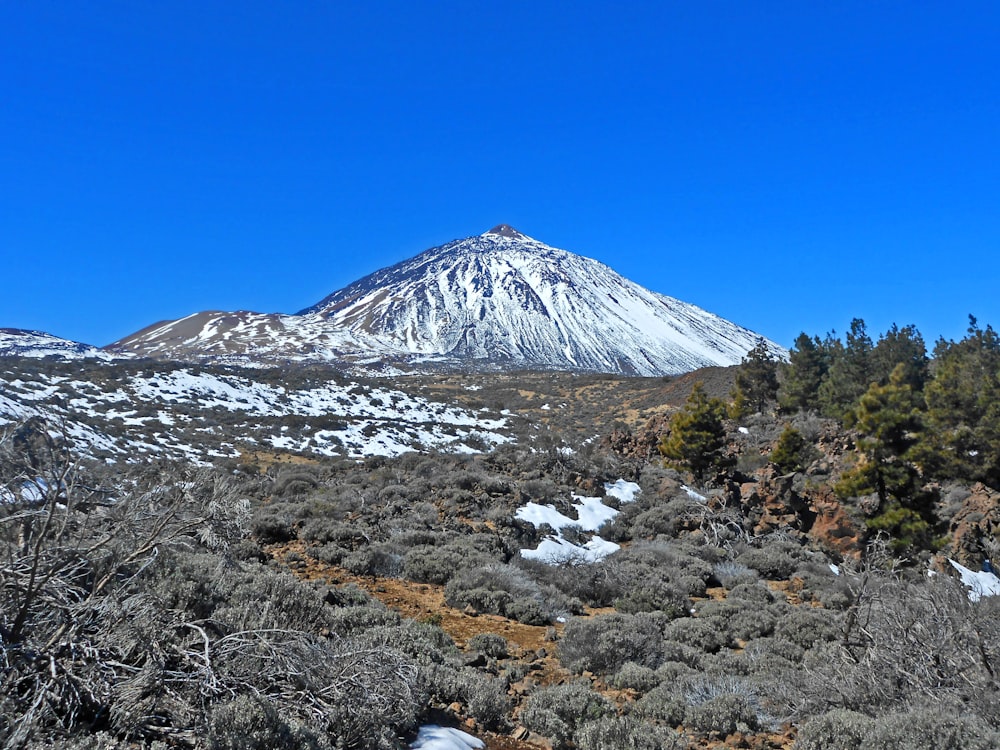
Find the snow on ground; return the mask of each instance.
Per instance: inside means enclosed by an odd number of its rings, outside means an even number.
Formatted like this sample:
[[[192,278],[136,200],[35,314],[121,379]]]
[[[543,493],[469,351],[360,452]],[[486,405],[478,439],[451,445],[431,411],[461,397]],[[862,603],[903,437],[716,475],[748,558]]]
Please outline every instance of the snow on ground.
[[[573,495],[573,507],[579,517],[575,520],[560,512],[552,505],[529,503],[515,511],[515,517],[528,522],[538,528],[546,524],[554,530],[555,534],[548,535],[535,549],[523,549],[520,553],[525,559],[534,559],[549,564],[560,564],[574,562],[595,563],[620,549],[619,545],[603,539],[595,534],[584,545],[576,545],[563,538],[561,530],[573,525],[584,531],[595,532],[607,521],[615,517],[620,512],[602,503],[601,498]],[[618,498],[622,502],[633,502],[640,491],[638,484],[619,479],[615,482],[606,484],[604,489],[608,495]]]
[[[708,499],[703,495],[700,494],[686,485],[681,485],[681,489],[685,491],[690,498],[704,502]]]
[[[613,483],[605,483],[604,488],[607,495],[617,498],[620,502],[627,503],[634,502],[641,490],[638,484],[634,482],[628,482],[623,479],[620,479]]]
[[[603,539],[596,534],[584,545],[575,545],[560,537],[548,536],[534,550],[521,550],[521,556],[527,559],[533,559],[548,564],[553,565],[577,562],[590,563],[597,562],[612,554],[621,548],[618,544]]]
[[[977,601],[984,596],[995,596],[1000,595],[1000,580],[995,573],[984,571],[974,571],[961,565],[953,560],[949,559],[950,564],[959,572],[963,584],[969,588],[968,596],[971,601]]]
[[[483,409],[477,412],[412,396],[401,391],[333,380],[294,389],[277,382],[261,382],[243,374],[185,368],[134,373],[111,382],[96,382],[40,372],[29,377],[13,372],[0,373],[0,425],[38,416],[60,426],[78,443],[107,454],[134,457],[156,453],[188,458],[218,456],[218,447],[209,445],[220,420],[229,430],[239,430],[242,442],[270,444],[276,448],[324,455],[391,456],[413,450],[433,449],[471,454],[512,440],[505,432],[509,419]],[[274,434],[288,417],[298,422],[295,434]],[[218,417],[209,414],[207,432],[197,426],[206,423],[206,412],[218,412]],[[223,451],[226,456],[238,455],[231,444]]]
[[[617,515],[618,511],[603,504],[601,498],[573,495],[573,499],[578,501],[572,505],[577,510],[578,520],[573,519],[557,511],[553,505],[542,505],[534,503],[529,503],[517,510],[515,514],[516,518],[530,522],[537,528],[546,523],[557,532],[568,526],[578,526],[585,531],[597,531],[603,523]]]
[[[484,742],[458,729],[442,727],[435,725],[426,725],[420,728],[417,738],[410,746],[411,750],[479,750],[486,747]]]

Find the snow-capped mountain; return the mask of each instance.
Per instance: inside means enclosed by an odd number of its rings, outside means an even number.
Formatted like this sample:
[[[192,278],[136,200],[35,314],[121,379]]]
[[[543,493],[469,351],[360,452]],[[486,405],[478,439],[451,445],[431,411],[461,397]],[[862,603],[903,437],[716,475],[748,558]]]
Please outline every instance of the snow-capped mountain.
[[[27,357],[56,357],[62,359],[73,359],[96,358],[106,360],[116,358],[116,355],[91,345],[60,338],[44,332],[10,328],[0,328],[0,357],[10,356]]]
[[[245,364],[321,360],[367,364],[421,364],[447,368],[535,368],[647,375],[677,374],[705,366],[736,364],[756,343],[758,335],[693,305],[645,289],[597,261],[545,245],[503,224],[481,235],[453,241],[361,279],[295,315],[205,312],[148,327],[115,345],[142,355],[179,359],[221,358]]]

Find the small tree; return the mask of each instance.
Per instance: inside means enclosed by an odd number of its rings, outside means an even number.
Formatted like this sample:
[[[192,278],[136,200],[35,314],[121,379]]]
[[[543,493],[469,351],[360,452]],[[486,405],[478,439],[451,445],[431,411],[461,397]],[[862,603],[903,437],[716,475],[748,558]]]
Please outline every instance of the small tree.
[[[925,388],[928,429],[924,444],[920,446],[921,463],[932,476],[985,482],[995,488],[1000,488],[1000,336],[989,326],[982,330],[971,315],[967,337],[957,342],[940,340],[935,347],[932,379]]]
[[[706,396],[702,382],[698,382],[681,410],[671,418],[668,434],[661,438],[658,450],[672,465],[690,470],[700,482],[710,469],[720,470],[732,465],[733,459],[726,454],[726,434],[723,422],[726,411],[725,404],[719,399]]]
[[[864,320],[856,318],[852,322],[844,344],[829,337],[829,347],[830,365],[819,391],[819,403],[824,415],[850,422],[852,410],[859,399],[865,392],[873,380],[873,343],[866,330]]]
[[[828,354],[818,336],[811,338],[803,332],[795,341],[794,346],[789,355],[789,361],[781,370],[782,377],[778,395],[781,410],[788,412],[793,412],[818,408],[818,392],[828,369]]]
[[[819,454],[816,448],[806,440],[803,434],[790,425],[786,425],[775,447],[769,456],[769,460],[778,467],[780,471],[787,473],[804,470],[809,463]]]
[[[765,339],[759,338],[754,348],[744,357],[736,375],[736,381],[733,395],[734,401],[734,417],[763,412],[767,405],[777,399],[778,381],[777,374],[778,362]]]
[[[920,473],[912,459],[911,449],[917,444],[922,424],[919,397],[905,381],[907,374],[906,366],[901,363],[892,372],[888,385],[872,384],[853,411],[853,421],[861,435],[857,442],[860,453],[859,460],[855,467],[845,473],[834,489],[842,496],[878,495],[878,511],[868,522],[869,528],[887,531],[893,535],[895,548],[902,549],[913,544],[928,545],[934,520],[932,496],[922,489]]]

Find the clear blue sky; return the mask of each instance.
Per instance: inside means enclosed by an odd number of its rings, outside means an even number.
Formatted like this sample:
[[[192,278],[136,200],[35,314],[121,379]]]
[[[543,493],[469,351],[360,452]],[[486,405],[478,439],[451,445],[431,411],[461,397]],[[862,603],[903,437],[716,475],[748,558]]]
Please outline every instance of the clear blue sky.
[[[799,332],[845,331],[852,316],[865,317],[871,333],[913,322],[929,341],[963,336],[969,313],[1000,328],[1000,5],[995,2],[510,2],[189,2],[42,0],[0,3],[0,326],[37,329],[101,345],[157,321],[208,309],[296,312],[360,276],[439,244],[507,223],[544,242],[603,261],[645,287],[692,302],[788,345]]]

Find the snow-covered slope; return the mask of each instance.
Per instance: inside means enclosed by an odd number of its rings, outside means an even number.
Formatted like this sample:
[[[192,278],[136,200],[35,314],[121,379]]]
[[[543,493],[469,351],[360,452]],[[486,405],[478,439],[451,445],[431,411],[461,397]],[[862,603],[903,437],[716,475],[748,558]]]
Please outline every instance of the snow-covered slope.
[[[197,368],[174,363],[137,363],[124,361],[111,368],[102,363],[48,362],[28,366],[22,361],[0,361],[0,428],[40,419],[83,454],[115,461],[144,461],[153,458],[181,458],[204,462],[262,451],[333,456],[395,455],[409,451],[430,449],[466,453],[488,449],[510,440],[507,416],[484,409],[475,411],[426,399],[389,388],[346,380],[331,370],[313,373],[266,370],[239,371],[228,368]]]
[[[61,338],[39,331],[8,328],[0,328],[0,357],[8,356],[31,357],[54,357],[65,359],[97,358],[106,360],[116,358],[117,355],[90,345]]]
[[[621,276],[602,263],[547,246],[503,224],[479,236],[453,241],[359,280],[295,315],[265,315],[254,313],[201,313],[176,321],[157,324],[117,343],[139,354],[180,359],[222,357],[248,364],[281,360],[322,360],[359,363],[434,363],[439,367],[541,368],[646,375],[676,374],[705,366],[736,364],[759,338],[750,331],[688,303],[650,291]]]

